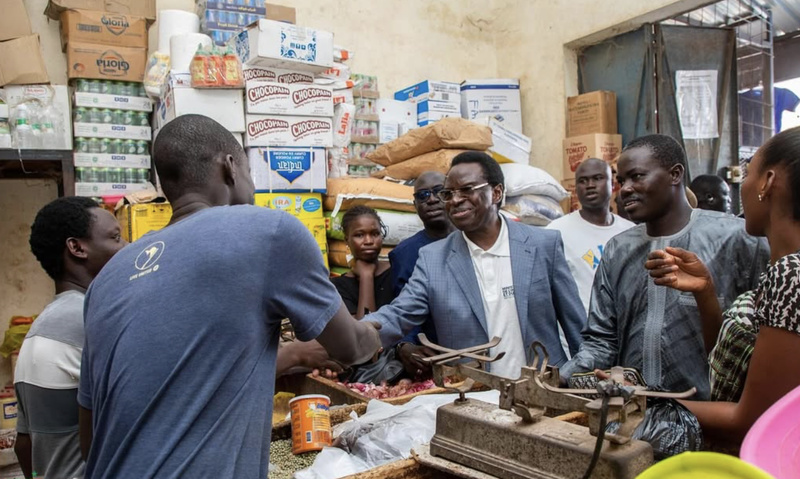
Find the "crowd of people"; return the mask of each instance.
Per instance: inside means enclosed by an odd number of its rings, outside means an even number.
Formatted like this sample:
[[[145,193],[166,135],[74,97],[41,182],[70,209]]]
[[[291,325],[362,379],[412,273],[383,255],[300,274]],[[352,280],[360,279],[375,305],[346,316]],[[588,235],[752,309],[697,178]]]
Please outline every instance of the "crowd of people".
[[[348,209],[341,223],[352,260],[350,272],[331,281],[313,237],[289,214],[252,206],[254,189],[245,152],[222,126],[205,116],[184,115],[165,125],[154,144],[153,159],[174,214],[168,226],[126,246],[113,217],[88,199],[61,198],[41,209],[31,230],[31,250],[56,284],[56,297],[34,323],[20,353],[15,385],[19,399],[17,454],[26,477],[266,477],[275,377],[294,367],[319,368],[365,382],[425,377],[430,367],[421,359],[434,353],[418,343],[419,332],[446,348],[461,349],[503,338],[491,353],[504,355],[486,366],[492,373],[514,379],[532,359],[531,343],[541,341],[565,383],[604,376],[613,365],[637,370],[643,387],[672,391],[697,390],[683,405],[696,416],[706,436],[737,444],[764,410],[800,384],[800,195],[791,186],[800,183],[800,128],[790,129],[770,139],[754,156],[741,191],[744,219],[731,215],[728,186],[716,176],[699,176],[691,183],[698,209],[687,200],[687,161],[680,143],[665,135],[647,135],[627,143],[613,171],[604,160],[583,161],[576,173],[576,193],[582,208],[540,228],[518,223],[501,214],[505,181],[497,162],[482,151],[456,155],[447,174],[426,172],[414,182],[414,205],[425,229],[396,246],[386,262],[379,260],[385,228],[377,211],[364,206]],[[288,317],[300,342],[278,346],[281,319]],[[610,212],[613,174],[619,184],[618,201],[629,220]]]

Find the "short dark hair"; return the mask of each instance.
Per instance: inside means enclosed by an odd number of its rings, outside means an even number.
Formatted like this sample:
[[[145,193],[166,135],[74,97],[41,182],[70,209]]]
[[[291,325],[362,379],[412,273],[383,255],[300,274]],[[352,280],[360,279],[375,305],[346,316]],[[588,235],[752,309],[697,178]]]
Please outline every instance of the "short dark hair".
[[[29,241],[32,252],[48,275],[55,280],[59,279],[64,271],[63,256],[68,238],[88,238],[93,218],[90,210],[99,207],[98,203],[87,197],[63,197],[55,200],[46,205],[38,212],[32,225]]]
[[[488,183],[493,186],[500,184],[505,188],[503,172],[496,160],[484,152],[474,151],[468,151],[459,154],[452,159],[451,168],[460,164],[476,163],[480,165]]]
[[[795,127],[781,132],[767,141],[760,149],[762,156],[763,168],[767,168],[777,166],[783,166],[788,173],[787,182],[790,188],[792,201],[793,214],[794,220],[800,220],[800,194],[797,190],[797,185],[800,185],[800,127]]]
[[[231,154],[237,162],[244,157],[244,151],[230,132],[213,119],[200,115],[189,114],[177,117],[160,129],[153,146],[153,160],[167,199],[173,200],[192,188],[201,188],[206,185],[214,159],[221,155]]]
[[[358,205],[346,211],[342,218],[341,224],[342,226],[342,230],[347,237],[348,235],[350,226],[354,220],[362,216],[372,216],[378,223],[382,235],[385,236],[387,232],[385,226],[376,210],[370,207],[363,205]]]
[[[701,175],[694,178],[689,187],[692,192],[698,195],[702,192],[707,192],[716,189],[725,183],[724,179],[716,175]]]
[[[652,155],[664,169],[669,169],[678,164],[682,165],[685,171],[687,171],[687,163],[685,151],[678,141],[668,135],[652,134],[637,138],[628,143],[623,150],[624,152],[634,148],[645,147],[651,151]]]

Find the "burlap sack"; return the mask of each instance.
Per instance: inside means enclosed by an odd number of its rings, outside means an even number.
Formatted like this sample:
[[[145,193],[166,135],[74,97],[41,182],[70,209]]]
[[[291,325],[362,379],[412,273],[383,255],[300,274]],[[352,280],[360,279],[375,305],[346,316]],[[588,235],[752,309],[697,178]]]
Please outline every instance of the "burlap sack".
[[[423,173],[427,171],[437,171],[447,175],[453,158],[463,152],[471,150],[453,149],[442,149],[436,151],[424,154],[387,167],[381,170],[372,173],[372,177],[381,178],[388,177],[401,180],[406,180],[415,179]]]
[[[367,159],[383,166],[387,166],[434,151],[442,149],[455,149],[484,151],[492,145],[492,130],[487,126],[459,118],[445,118],[433,124],[412,130],[408,133],[390,142],[380,146],[373,152],[367,155]]]
[[[377,209],[400,211],[415,212],[413,201],[413,187],[374,178],[347,178],[328,179],[327,186],[327,192],[323,198],[323,210],[334,212],[334,216],[340,210],[345,210],[357,205],[365,205]]]

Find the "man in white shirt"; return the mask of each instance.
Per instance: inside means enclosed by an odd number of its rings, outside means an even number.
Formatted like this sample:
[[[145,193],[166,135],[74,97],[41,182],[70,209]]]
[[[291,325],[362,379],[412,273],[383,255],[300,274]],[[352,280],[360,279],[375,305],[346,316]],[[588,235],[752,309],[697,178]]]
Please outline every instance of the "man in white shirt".
[[[576,282],[584,309],[588,310],[594,276],[599,265],[605,245],[611,238],[636,225],[630,221],[610,212],[612,175],[610,166],[604,160],[593,158],[581,163],[576,172],[576,192],[581,209],[552,222],[545,228],[560,231],[564,245],[564,251],[569,268]]]
[[[447,237],[422,248],[413,273],[408,283],[396,299],[364,319],[382,323],[380,334],[385,347],[393,345],[416,326],[432,319],[439,345],[453,349],[461,349],[485,343],[495,336],[503,338],[493,353],[506,352],[505,357],[489,366],[490,371],[505,377],[518,378],[521,367],[532,360],[530,345],[538,340],[548,349],[550,365],[562,365],[567,358],[559,339],[559,325],[564,329],[570,351],[574,354],[580,343],[580,331],[585,322],[585,312],[580,303],[578,292],[565,260],[560,238],[557,233],[507,220],[498,213],[504,190],[504,176],[497,162],[483,152],[465,152],[454,158],[442,189],[439,193],[451,222],[458,230]]]

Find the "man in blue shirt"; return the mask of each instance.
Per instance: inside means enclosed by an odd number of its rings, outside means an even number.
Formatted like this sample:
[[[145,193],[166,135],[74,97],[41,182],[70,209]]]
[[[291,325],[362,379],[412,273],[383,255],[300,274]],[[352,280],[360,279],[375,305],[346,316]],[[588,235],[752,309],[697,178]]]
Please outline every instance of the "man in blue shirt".
[[[288,367],[277,355],[281,319],[289,318],[300,341],[316,339],[334,359],[347,365],[369,361],[380,347],[377,331],[367,322],[357,322],[349,315],[328,277],[319,249],[309,231],[297,219],[284,212],[252,206],[254,189],[245,152],[222,125],[201,115],[183,115],[163,126],[153,146],[153,157],[165,194],[173,206],[173,216],[167,228],[148,234],[119,252],[103,269],[86,292],[85,335],[79,393],[82,450],[87,454],[86,478],[267,477],[272,407],[276,369]]]
[[[445,179],[444,174],[436,171],[429,171],[421,174],[414,183],[414,207],[424,226],[423,230],[401,242],[388,254],[395,287],[395,296],[399,295],[413,273],[421,248],[429,244],[444,238],[455,230],[446,213],[443,202],[438,196],[438,192],[442,190]],[[417,338],[418,332],[424,332],[430,340],[436,342],[435,330],[430,319],[420,327],[415,329],[396,346],[396,353],[409,374],[418,375],[430,369],[429,365],[413,358],[416,352],[425,356],[431,355],[426,353],[427,348],[420,346]]]

